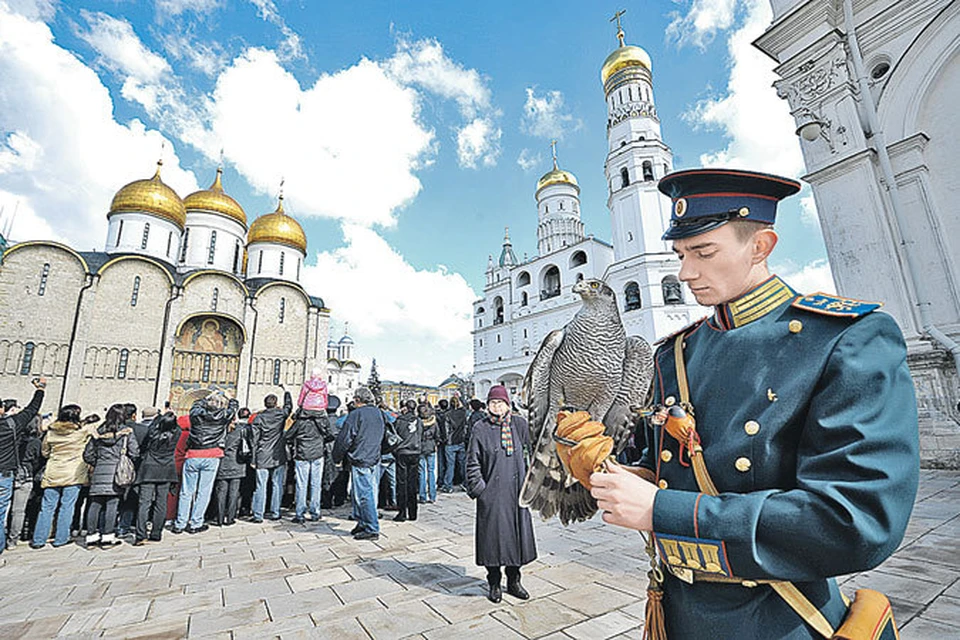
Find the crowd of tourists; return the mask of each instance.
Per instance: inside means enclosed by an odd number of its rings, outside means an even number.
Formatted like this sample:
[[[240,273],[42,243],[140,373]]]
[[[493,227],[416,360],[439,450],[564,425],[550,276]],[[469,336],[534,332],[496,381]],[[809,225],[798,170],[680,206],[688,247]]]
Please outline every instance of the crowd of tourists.
[[[266,395],[259,410],[239,406],[237,400],[217,391],[194,403],[186,415],[127,403],[109,405],[101,415],[74,404],[62,405],[56,414],[40,415],[46,382],[36,378],[34,396],[25,407],[11,398],[0,403],[0,541],[0,553],[23,542],[36,549],[73,543],[109,548],[127,541],[137,546],[161,540],[166,529],[173,534],[199,534],[214,526],[232,526],[242,517],[253,523],[280,520],[282,507],[289,510],[290,521],[298,526],[322,519],[322,511],[352,501],[353,535],[360,540],[379,538],[379,519],[389,510],[396,521],[417,520],[419,505],[434,503],[438,493],[462,491],[466,476],[465,459],[470,427],[486,415],[484,403],[474,398],[465,407],[457,396],[433,406],[426,397],[405,399],[397,409],[378,402],[368,387],[358,387],[347,407],[329,393],[321,370],[315,370],[302,386],[295,402],[290,393]]]

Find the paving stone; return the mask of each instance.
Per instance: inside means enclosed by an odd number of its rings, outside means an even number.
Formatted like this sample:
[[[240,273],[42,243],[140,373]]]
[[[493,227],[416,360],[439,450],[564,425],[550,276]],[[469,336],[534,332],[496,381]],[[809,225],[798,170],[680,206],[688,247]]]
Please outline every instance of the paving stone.
[[[590,584],[556,593],[551,596],[552,599],[570,608],[590,616],[597,616],[629,604],[634,601],[633,597],[621,592],[596,584]]]
[[[196,594],[186,594],[156,598],[152,602],[148,615],[148,619],[164,619],[178,614],[186,617],[189,613],[209,609],[216,609],[222,606],[222,595],[219,591]]]
[[[117,627],[110,630],[109,636],[128,639],[157,640],[177,640],[187,636],[188,618],[181,615],[175,617],[152,619],[135,624]]]
[[[531,637],[540,637],[582,621],[586,616],[549,599],[542,599],[533,601],[503,610],[495,611],[491,615],[498,620],[524,636]]]
[[[354,581],[335,585],[332,588],[344,603],[349,603],[361,600],[372,598],[403,589],[403,587],[392,579],[385,577],[376,577],[363,580]]]
[[[208,609],[192,614],[189,621],[189,634],[191,638],[230,630],[245,626],[270,621],[265,605],[261,600],[250,603],[232,607]]]
[[[350,581],[352,577],[344,568],[334,568],[332,569],[312,571],[298,574],[286,577],[286,580],[292,591],[299,592],[326,587],[332,585]]]
[[[278,595],[265,598],[271,619],[276,620],[286,617],[325,611],[334,608],[342,606],[340,599],[328,588],[321,588],[288,595]]]
[[[354,617],[324,622],[322,626],[311,629],[304,629],[281,633],[281,640],[302,640],[318,638],[324,639],[351,640],[370,640],[369,635]]]
[[[921,613],[921,618],[951,625],[956,627],[960,627],[960,599],[943,596],[939,596]],[[956,635],[960,635],[959,630]]]
[[[466,638],[488,638],[494,640],[504,640],[519,639],[524,637],[489,615],[467,619],[456,624],[440,627],[426,631],[423,635],[429,640],[462,640]]]
[[[447,622],[422,602],[417,601],[399,605],[390,609],[361,614],[357,618],[360,623],[369,634],[375,638],[399,638],[422,633],[431,629],[447,625]]]
[[[312,619],[309,615],[303,614],[297,616],[284,618],[277,621],[269,621],[257,624],[246,625],[232,630],[232,640],[260,640],[264,638],[274,638],[281,635],[299,631],[311,631],[315,629]]]
[[[69,613],[62,614],[26,621],[3,624],[0,624],[0,638],[47,638],[56,636],[70,617]]]
[[[591,640],[602,638],[609,638],[638,627],[637,620],[618,611],[612,611],[584,621],[571,627],[564,629],[563,633],[576,639]]]
[[[920,616],[905,625],[900,630],[900,636],[905,640],[944,640],[957,637],[958,629],[957,627],[930,620]]]
[[[270,580],[262,580],[245,584],[228,585],[223,587],[223,600],[226,607],[244,602],[276,596],[290,595],[291,591],[285,579],[281,578],[277,578]]]
[[[482,616],[508,607],[509,603],[503,601],[496,604],[492,603],[483,595],[468,597],[458,595],[442,594],[427,598],[424,602],[449,622],[455,624]]]
[[[844,586],[845,590],[852,595],[857,588],[870,588],[906,601],[917,603],[924,603],[932,601],[943,591],[943,585],[897,574],[885,573],[876,570],[860,574]]]

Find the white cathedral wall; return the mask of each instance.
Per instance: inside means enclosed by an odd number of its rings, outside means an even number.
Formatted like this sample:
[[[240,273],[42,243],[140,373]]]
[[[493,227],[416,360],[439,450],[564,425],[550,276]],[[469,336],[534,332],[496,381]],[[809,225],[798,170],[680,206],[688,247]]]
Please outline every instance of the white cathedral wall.
[[[145,255],[163,260],[171,264],[176,264],[180,247],[182,231],[177,225],[163,218],[145,213],[124,212],[111,215],[108,220],[108,228],[105,249],[108,253],[131,253]]]
[[[309,303],[298,288],[279,282],[266,285],[258,290],[255,301],[256,315],[256,336],[252,345],[252,356],[253,364],[249,379],[249,407],[261,406],[262,398],[271,392],[281,397],[283,387],[295,396],[305,378],[307,324]],[[280,363],[278,381],[275,375],[276,361]],[[283,318],[281,323],[281,305],[283,309]]]
[[[186,227],[189,231],[185,259],[181,265],[181,270],[200,269],[216,269],[238,274],[242,269],[243,251],[246,241],[246,229],[236,220],[220,215],[197,210],[192,210],[187,213],[187,222]],[[215,231],[216,236],[211,257],[211,239]],[[234,268],[238,247],[239,255]]]
[[[288,246],[274,243],[258,243],[249,244],[248,249],[247,278],[269,278],[298,283],[303,261],[304,255],[298,250]]]
[[[177,309],[182,319],[192,315],[213,313],[232,317],[240,326],[244,324],[245,307],[248,291],[239,281],[220,271],[200,271],[191,274],[185,279]]]

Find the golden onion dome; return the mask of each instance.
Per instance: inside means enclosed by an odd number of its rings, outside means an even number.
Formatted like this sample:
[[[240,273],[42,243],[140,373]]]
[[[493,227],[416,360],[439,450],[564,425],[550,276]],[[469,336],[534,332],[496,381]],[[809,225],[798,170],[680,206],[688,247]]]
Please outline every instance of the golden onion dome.
[[[237,221],[246,228],[247,224],[246,214],[238,202],[224,192],[221,181],[222,169],[218,167],[215,181],[208,189],[193,192],[183,200],[186,211],[199,210],[222,215]]]
[[[579,191],[579,186],[576,177],[570,172],[558,168],[555,164],[553,169],[542,176],[537,183],[537,192],[547,186],[555,184],[567,184],[573,186]]]
[[[186,219],[186,213],[184,203],[172,188],[162,182],[160,175],[162,160],[157,162],[157,170],[152,178],[133,181],[120,189],[113,198],[108,215],[108,219],[112,214],[127,212],[141,212],[151,214],[167,220],[175,224],[182,229],[185,225]]]
[[[627,67],[641,66],[652,72],[652,62],[648,53],[643,49],[637,46],[627,45],[622,45],[611,53],[604,62],[601,69],[601,78],[603,85],[615,73]]]
[[[260,216],[250,225],[247,237],[247,245],[260,242],[284,244],[298,249],[305,254],[307,246],[306,236],[301,226],[295,219],[284,212],[283,205],[283,197],[281,194],[277,208],[274,212]]]

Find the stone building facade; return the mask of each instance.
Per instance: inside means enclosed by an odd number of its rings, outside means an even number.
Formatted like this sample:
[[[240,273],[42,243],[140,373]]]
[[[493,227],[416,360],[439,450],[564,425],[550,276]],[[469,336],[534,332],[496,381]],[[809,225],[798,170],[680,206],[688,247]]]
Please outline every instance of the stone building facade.
[[[960,193],[957,104],[960,100],[960,3],[944,0],[771,0],[775,21],[754,44],[778,62],[776,90],[788,102],[798,128],[807,174],[803,179],[811,183],[838,292],[857,298],[882,301],[905,333],[920,409],[921,460],[925,465],[960,467],[960,383],[957,373],[960,354],[960,218],[955,207]]]
[[[276,211],[260,216],[248,228],[242,207],[222,191],[220,170],[212,187],[182,199],[161,180],[159,167],[154,177],[123,186],[110,205],[105,251],[81,252],[60,243],[44,241],[20,242],[5,248],[0,266],[0,397],[28,398],[35,375],[49,378],[44,411],[54,411],[65,403],[78,403],[87,411],[100,411],[113,402],[132,402],[140,406],[169,406],[182,414],[198,398],[217,388],[237,397],[242,405],[261,408],[263,396],[286,389],[294,393],[313,366],[325,367],[330,313],[320,298],[309,295],[299,282],[299,269],[306,252],[306,239],[299,224],[283,211],[282,195]],[[250,246],[263,253],[267,267],[245,260]]]

